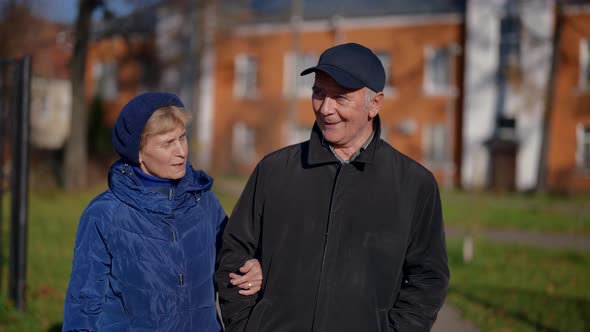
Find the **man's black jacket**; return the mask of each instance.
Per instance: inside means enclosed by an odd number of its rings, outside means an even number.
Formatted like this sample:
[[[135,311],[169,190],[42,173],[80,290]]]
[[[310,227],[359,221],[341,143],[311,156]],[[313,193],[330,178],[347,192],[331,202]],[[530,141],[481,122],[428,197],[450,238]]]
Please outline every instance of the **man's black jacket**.
[[[340,331],[429,331],[445,298],[449,277],[440,198],[437,183],[430,172],[379,138],[379,121],[377,117],[375,137],[364,152],[350,164],[341,164],[327,147],[321,145],[321,133],[316,124],[310,141],[284,148],[267,156],[258,164],[234,209],[225,231],[215,279],[218,287],[223,318],[227,331]],[[235,272],[250,257],[259,258],[263,271],[263,289],[258,297],[238,295],[238,290],[229,284],[228,272]]]

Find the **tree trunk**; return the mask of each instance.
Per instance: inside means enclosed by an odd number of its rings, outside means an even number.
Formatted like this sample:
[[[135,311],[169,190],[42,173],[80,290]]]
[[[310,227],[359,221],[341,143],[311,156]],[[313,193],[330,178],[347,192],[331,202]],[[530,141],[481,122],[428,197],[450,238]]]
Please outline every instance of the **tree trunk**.
[[[192,22],[193,22],[191,42],[192,50],[191,61],[193,61],[192,68],[192,76],[191,81],[193,85],[192,90],[192,105],[186,107],[192,107],[193,120],[191,126],[191,147],[193,152],[191,156],[191,161],[194,167],[206,169],[210,166],[210,157],[206,150],[208,146],[204,146],[201,136],[200,128],[203,114],[202,104],[203,76],[203,68],[206,52],[211,46],[214,33],[211,29],[214,29],[215,19],[212,15],[216,15],[215,1],[211,0],[191,0],[190,4],[192,12]]]
[[[88,112],[84,89],[86,59],[87,55],[92,12],[103,2],[99,0],[79,0],[79,10],[75,28],[75,40],[74,51],[70,66],[70,71],[72,90],[72,111],[70,135],[66,143],[64,157],[64,185],[66,190],[72,190],[85,187],[88,183],[87,170],[88,155],[87,150]]]
[[[552,116],[555,111],[553,106],[555,91],[555,82],[559,63],[561,34],[563,22],[563,14],[561,4],[556,0],[555,7],[555,26],[553,40],[552,42],[553,54],[547,88],[545,98],[545,108],[543,116],[543,122],[541,146],[540,161],[537,183],[537,192],[548,192],[550,188],[548,182],[549,170],[548,172],[549,162],[549,148],[551,125]]]

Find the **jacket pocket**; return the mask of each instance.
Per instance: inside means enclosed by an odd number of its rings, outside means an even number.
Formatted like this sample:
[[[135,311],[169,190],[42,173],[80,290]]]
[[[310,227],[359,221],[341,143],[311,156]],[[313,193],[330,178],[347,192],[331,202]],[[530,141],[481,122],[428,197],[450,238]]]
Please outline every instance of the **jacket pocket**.
[[[247,332],[257,332],[261,330],[261,325],[263,321],[265,314],[272,306],[271,302],[265,298],[256,304],[249,318],[244,331]]]

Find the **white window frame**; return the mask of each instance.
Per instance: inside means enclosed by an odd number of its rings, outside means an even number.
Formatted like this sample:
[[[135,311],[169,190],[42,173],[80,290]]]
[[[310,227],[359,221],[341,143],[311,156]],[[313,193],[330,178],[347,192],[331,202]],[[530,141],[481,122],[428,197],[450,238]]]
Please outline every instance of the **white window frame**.
[[[46,120],[50,117],[51,113],[51,99],[49,94],[48,91],[44,91],[42,92],[41,92],[39,97],[40,105],[38,115],[39,113],[39,118]]]
[[[232,133],[232,155],[234,160],[239,163],[247,165],[256,161],[256,132],[255,128],[249,126],[242,122],[237,122],[233,124]]]
[[[451,57],[451,52],[448,47],[435,47],[429,46],[425,48],[424,74],[423,87],[425,94],[430,95],[449,95],[453,93],[454,89],[452,80],[451,65],[452,58]],[[447,82],[443,85],[434,81],[435,75],[434,60],[437,52],[446,52],[447,56],[446,66],[447,76]]]
[[[291,97],[293,93],[297,98],[309,98],[311,95],[311,90],[315,79],[315,75],[311,74],[300,76],[300,73],[307,68],[317,65],[319,59],[319,55],[313,52],[299,52],[297,58],[294,52],[286,52],[284,59],[284,80],[283,85],[284,89],[283,94],[287,97]]]
[[[392,74],[392,68],[394,61],[393,57],[391,53],[386,51],[377,51],[375,53],[381,62],[384,68],[386,76],[384,91],[385,98],[395,96],[397,95],[397,90],[395,86],[392,81],[391,72]]]
[[[590,90],[590,39],[583,39],[580,41],[579,72],[579,89],[582,91],[586,91]]]
[[[94,64],[93,71],[93,76],[96,83],[96,90],[99,95],[105,100],[115,100],[118,96],[118,64],[113,61],[108,61],[102,62],[102,61]]]
[[[590,125],[586,125],[579,123],[576,127],[576,165],[579,170],[586,172],[590,172]]]
[[[380,139],[381,139],[384,141],[389,143],[390,130],[390,126],[382,124],[381,127]]]
[[[430,166],[437,167],[445,167],[450,161],[450,145],[449,147],[450,140],[449,129],[447,125],[443,123],[432,123],[424,125],[423,137],[424,141],[423,148],[424,153],[423,155],[424,163]],[[432,137],[435,135],[435,131],[442,131],[442,137]],[[440,158],[433,158],[434,155],[440,155]]]
[[[239,54],[235,56],[234,69],[234,96],[237,98],[243,98],[252,99],[257,98],[259,94],[259,90],[258,86],[259,82],[259,62],[257,57],[251,54]]]
[[[295,128],[291,129],[290,134],[290,139],[289,144],[294,144],[306,141],[310,139],[312,130],[311,127],[303,126],[298,126]]]

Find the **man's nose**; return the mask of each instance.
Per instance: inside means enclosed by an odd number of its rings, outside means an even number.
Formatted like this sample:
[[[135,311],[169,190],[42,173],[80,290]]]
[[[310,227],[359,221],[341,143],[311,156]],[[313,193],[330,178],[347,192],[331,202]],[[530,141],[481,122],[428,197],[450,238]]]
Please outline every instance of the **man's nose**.
[[[319,110],[321,114],[326,115],[331,114],[333,111],[333,104],[335,101],[335,100],[329,97],[325,97],[323,100]]]

